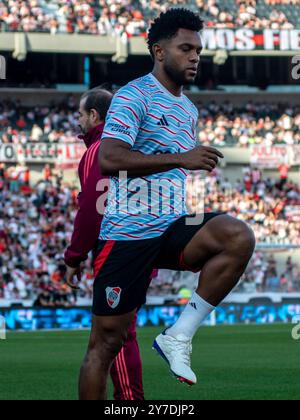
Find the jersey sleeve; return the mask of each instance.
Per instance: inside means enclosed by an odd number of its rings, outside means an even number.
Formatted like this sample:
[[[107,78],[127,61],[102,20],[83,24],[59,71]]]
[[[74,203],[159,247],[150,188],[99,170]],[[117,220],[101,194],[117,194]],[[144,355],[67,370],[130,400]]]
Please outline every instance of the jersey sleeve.
[[[113,100],[105,122],[105,126],[102,138],[102,141],[109,139],[121,140],[132,146],[134,145],[140,128],[147,111],[147,107],[145,97],[131,86],[127,86],[119,91],[115,96]]]

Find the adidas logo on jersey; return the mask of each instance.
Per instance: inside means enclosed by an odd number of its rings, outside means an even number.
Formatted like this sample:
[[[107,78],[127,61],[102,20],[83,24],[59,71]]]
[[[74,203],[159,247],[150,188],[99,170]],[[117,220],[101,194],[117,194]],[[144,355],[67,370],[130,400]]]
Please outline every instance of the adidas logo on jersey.
[[[165,116],[164,114],[160,120],[157,125],[162,126],[169,126],[169,124]]]

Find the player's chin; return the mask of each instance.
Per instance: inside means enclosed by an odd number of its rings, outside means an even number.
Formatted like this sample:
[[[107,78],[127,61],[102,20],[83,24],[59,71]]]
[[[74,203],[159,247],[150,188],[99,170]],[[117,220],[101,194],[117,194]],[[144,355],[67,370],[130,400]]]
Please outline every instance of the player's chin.
[[[79,125],[81,134],[84,135],[86,135],[87,134],[89,130],[87,129],[88,128],[82,125]]]
[[[195,83],[197,77],[197,73],[191,72],[187,72],[185,76],[185,82],[186,84],[190,84]]]
[[[196,78],[186,78],[184,85],[193,85],[195,82]]]
[[[187,82],[188,84],[195,83],[196,79],[196,75],[195,77],[189,77],[187,78]]]

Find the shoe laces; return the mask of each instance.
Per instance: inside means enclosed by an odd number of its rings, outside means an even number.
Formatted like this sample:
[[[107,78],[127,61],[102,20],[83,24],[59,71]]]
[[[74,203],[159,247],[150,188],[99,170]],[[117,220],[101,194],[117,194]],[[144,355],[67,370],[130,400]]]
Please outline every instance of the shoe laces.
[[[191,367],[192,344],[192,341],[184,337],[180,336],[179,336],[175,338],[170,336],[168,336],[172,342],[171,344],[173,348],[172,352],[174,356],[178,362],[181,362],[190,367]]]

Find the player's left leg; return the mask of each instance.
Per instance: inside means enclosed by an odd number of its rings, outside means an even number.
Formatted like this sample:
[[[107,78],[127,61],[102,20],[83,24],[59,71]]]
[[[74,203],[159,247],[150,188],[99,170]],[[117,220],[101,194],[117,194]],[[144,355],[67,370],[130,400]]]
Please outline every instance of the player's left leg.
[[[144,400],[143,378],[142,371],[142,363],[139,346],[137,339],[136,326],[137,328],[137,313],[135,318],[129,328],[127,339],[121,351],[115,360],[110,373],[114,386],[114,396],[115,400]],[[149,280],[149,286],[153,278],[158,276],[158,270],[154,269]]]
[[[126,382],[127,388],[122,392],[126,394],[126,399],[134,400],[134,394],[130,386],[137,380],[136,391],[138,395],[138,388],[142,388],[141,373],[129,371],[131,363],[141,369],[141,362],[136,358],[139,354],[136,340],[134,320],[138,309],[146,302],[146,296],[155,260],[161,248],[161,240],[160,237],[154,239],[135,241],[99,241],[95,255],[95,276],[93,300],[93,315],[92,332],[87,354],[82,366],[80,380],[80,399],[106,399],[107,385],[107,377],[116,358],[119,354],[118,364],[118,372],[122,377],[122,383]],[[128,342],[128,334],[131,334],[131,340]],[[126,360],[129,365],[124,363],[126,353]]]
[[[129,328],[127,339],[121,351],[116,358],[113,365],[110,373],[114,386],[114,396],[115,400],[144,400],[144,395],[142,375],[142,363],[138,344],[137,340],[136,329],[137,315]]]
[[[201,271],[197,293],[199,295],[212,306],[218,306],[237,284],[245,270],[254,252],[256,240],[253,231],[248,225],[241,221],[227,215],[221,215],[209,221],[201,230],[199,230],[183,251],[183,257],[184,263],[189,270],[194,271]]]
[[[226,215],[218,215],[199,228],[188,243],[183,249],[181,255],[181,268],[190,271],[201,271],[198,288],[193,295],[191,300],[175,325],[159,336],[154,343],[154,347],[169,363],[173,372],[181,380],[190,384],[196,383],[197,379],[190,367],[191,342],[195,334],[204,320],[222,301],[236,285],[244,272],[255,249],[255,238],[253,232],[245,223]],[[194,231],[190,228],[184,228],[182,224],[178,224],[173,233],[173,237],[176,230],[178,235],[188,229],[190,234]],[[171,245],[172,241],[172,235],[168,240]]]

